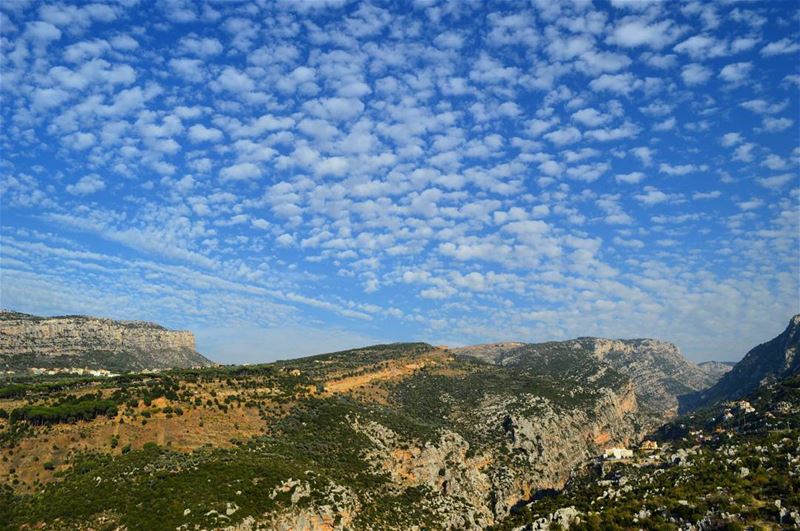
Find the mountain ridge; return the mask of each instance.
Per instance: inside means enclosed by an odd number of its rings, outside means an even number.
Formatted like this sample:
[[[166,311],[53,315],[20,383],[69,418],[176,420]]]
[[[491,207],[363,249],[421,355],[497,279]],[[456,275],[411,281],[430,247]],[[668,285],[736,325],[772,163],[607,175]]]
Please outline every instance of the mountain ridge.
[[[635,386],[642,406],[655,412],[660,420],[665,420],[677,413],[679,405],[678,396],[706,388],[715,382],[714,376],[703,370],[683,356],[677,346],[669,342],[648,338],[626,339],[611,339],[595,337],[580,337],[575,339],[537,343],[503,342],[457,348],[451,349],[457,354],[467,356],[502,365],[513,366],[524,362],[526,357],[533,361],[567,355],[576,351],[581,351],[631,378]]]
[[[59,369],[79,368],[102,369],[120,372],[212,365],[212,362],[197,352],[194,334],[188,331],[168,329],[156,323],[145,321],[121,321],[97,317],[78,315],[43,317],[11,311],[1,311],[0,316],[0,368],[17,372],[24,372],[30,368]]]
[[[763,385],[800,373],[800,313],[792,316],[783,332],[774,338],[749,350],[741,360],[715,384],[707,389],[688,394],[681,398],[682,403],[681,411],[688,411],[701,407],[711,406],[726,400],[737,399],[757,389]]]
[[[631,447],[673,414],[674,380],[686,376],[697,384],[710,376],[686,360],[673,344],[649,339],[617,340],[585,338],[538,344],[510,342],[452,349],[421,343],[385,344],[253,366],[222,366],[93,379],[29,378],[0,389],[0,439],[6,442],[8,460],[0,462],[0,475],[8,487],[0,492],[0,512],[21,527],[54,521],[53,529],[129,528],[284,529],[410,529],[423,524],[432,528],[477,530],[512,522],[517,508],[525,508],[544,491],[565,488],[577,467],[612,449]],[[693,417],[672,419],[680,427]],[[662,515],[667,519],[675,516],[670,506]]]

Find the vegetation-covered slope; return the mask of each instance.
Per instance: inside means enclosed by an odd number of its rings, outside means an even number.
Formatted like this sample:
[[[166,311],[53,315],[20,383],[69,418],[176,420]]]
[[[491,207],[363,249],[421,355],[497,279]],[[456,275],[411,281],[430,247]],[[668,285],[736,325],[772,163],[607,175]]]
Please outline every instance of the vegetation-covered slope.
[[[557,374],[562,370],[573,371],[578,367],[593,362],[595,367],[604,365],[628,377],[635,387],[640,407],[648,412],[648,417],[664,421],[677,413],[679,396],[706,388],[715,382],[716,378],[685,358],[677,347],[671,343],[650,339],[611,339],[584,337],[572,340],[537,343],[507,343],[478,345],[455,349],[458,354],[475,358],[508,367],[534,367],[538,370],[549,370]]]
[[[484,528],[500,521],[514,505],[539,489],[561,487],[573,466],[612,444],[623,444],[637,436],[636,401],[627,378],[580,355],[565,366],[509,368],[458,357],[448,351],[417,343],[379,346],[261,366],[195,369],[105,379],[16,381],[0,388],[0,406],[8,416],[0,422],[3,451],[0,478],[4,484],[0,518],[10,529],[43,524],[45,529],[89,529],[220,528],[239,524],[239,529],[288,527],[380,529],[439,528]]]
[[[675,420],[665,425],[649,439],[660,445],[656,450],[639,449],[633,458],[620,461],[593,461],[571,481],[563,492],[519,506],[497,529],[537,529],[555,522],[576,529],[624,529],[635,528],[658,529],[782,529],[800,525],[800,376],[794,376],[759,389],[744,401],[721,404]]]

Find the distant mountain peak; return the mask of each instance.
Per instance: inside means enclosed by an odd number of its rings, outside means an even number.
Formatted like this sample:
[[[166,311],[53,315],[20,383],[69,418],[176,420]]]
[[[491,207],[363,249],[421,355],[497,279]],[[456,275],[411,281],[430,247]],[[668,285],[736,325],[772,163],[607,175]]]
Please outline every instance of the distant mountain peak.
[[[792,316],[785,330],[774,338],[753,348],[726,374],[713,386],[701,392],[684,396],[682,409],[687,410],[715,404],[725,400],[737,399],[753,391],[762,385],[791,376],[800,372],[800,316],[799,314]]]
[[[638,399],[644,408],[656,413],[658,417],[667,418],[676,413],[678,406],[677,396],[707,388],[717,379],[685,358],[677,346],[671,343],[651,338],[617,339],[584,336],[569,340],[540,343],[501,342],[453,349],[456,354],[477,358],[488,362],[507,366],[524,365],[533,370],[544,370],[555,361],[565,368],[582,362],[580,358],[605,365],[626,376],[633,382]]]

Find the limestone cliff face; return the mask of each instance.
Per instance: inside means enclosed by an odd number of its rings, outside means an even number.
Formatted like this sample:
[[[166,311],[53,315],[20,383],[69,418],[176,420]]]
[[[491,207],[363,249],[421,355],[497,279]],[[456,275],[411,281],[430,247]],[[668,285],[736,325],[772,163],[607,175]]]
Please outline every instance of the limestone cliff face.
[[[0,317],[0,360],[12,368],[41,367],[78,367],[105,368],[113,370],[132,370],[211,365],[209,361],[195,351],[195,339],[191,332],[169,330],[154,323],[139,321],[121,321],[81,316],[71,316],[44,318],[13,312],[1,312]]]
[[[541,489],[562,488],[574,466],[612,446],[625,445],[638,436],[633,420],[637,407],[634,389],[630,385],[618,390],[605,389],[589,409],[577,408],[564,409],[540,396],[526,395],[514,398],[489,396],[471,418],[490,437],[496,438],[496,443],[474,453],[465,438],[455,430],[442,430],[437,440],[419,446],[377,422],[351,419],[353,429],[368,436],[374,447],[364,456],[378,474],[387,474],[395,485],[406,487],[427,487],[437,494],[435,511],[449,515],[443,526],[448,529],[485,529],[509,514],[512,507]]]
[[[522,364],[546,364],[558,359],[582,353],[588,354],[600,362],[629,377],[634,384],[640,408],[655,414],[657,420],[665,420],[677,414],[679,402],[677,397],[704,389],[714,384],[716,377],[686,359],[675,344],[652,339],[612,339],[584,337],[566,341],[528,344],[506,343],[483,345],[453,349],[460,354],[507,366],[518,366]]]
[[[737,362],[716,361],[712,360],[698,363],[699,367],[717,381],[730,371]]]
[[[642,406],[660,413],[664,419],[677,414],[679,403],[678,397],[687,393],[707,388],[714,383],[714,377],[684,357],[676,345],[667,342],[651,339],[613,340],[598,338],[578,338],[574,343],[590,349],[595,356],[631,378],[636,386],[638,398]]]

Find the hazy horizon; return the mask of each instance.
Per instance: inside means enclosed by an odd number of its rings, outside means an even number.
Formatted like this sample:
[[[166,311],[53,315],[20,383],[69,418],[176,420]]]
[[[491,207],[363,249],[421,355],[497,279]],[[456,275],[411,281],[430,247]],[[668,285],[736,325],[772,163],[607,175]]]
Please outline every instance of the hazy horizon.
[[[310,328],[298,329],[275,328],[270,329],[242,326],[233,327],[205,328],[197,330],[187,329],[195,335],[198,351],[215,362],[226,364],[255,364],[292,359],[388,343],[399,343],[422,342],[437,346],[462,347],[470,344],[448,342],[435,339],[417,338],[377,338],[361,337],[344,330],[329,331]],[[785,327],[785,323],[754,344],[741,346],[742,350],[727,357],[700,358],[696,355],[681,348],[682,354],[695,363],[708,361],[737,362],[752,348],[778,335]],[[491,342],[523,342],[536,343],[576,339],[583,336],[522,339],[516,338],[507,338]],[[667,338],[654,337],[645,335],[622,337],[597,335],[592,337],[600,337],[608,339],[653,339],[674,343]],[[43,317],[67,316],[70,312],[59,312],[54,314],[39,315]],[[172,330],[179,329],[162,322],[157,323]],[[112,318],[108,316],[87,314],[86,317]],[[12,308],[2,308],[8,311],[20,311]],[[296,340],[302,336],[302,343]],[[122,321],[131,319],[117,318]]]

